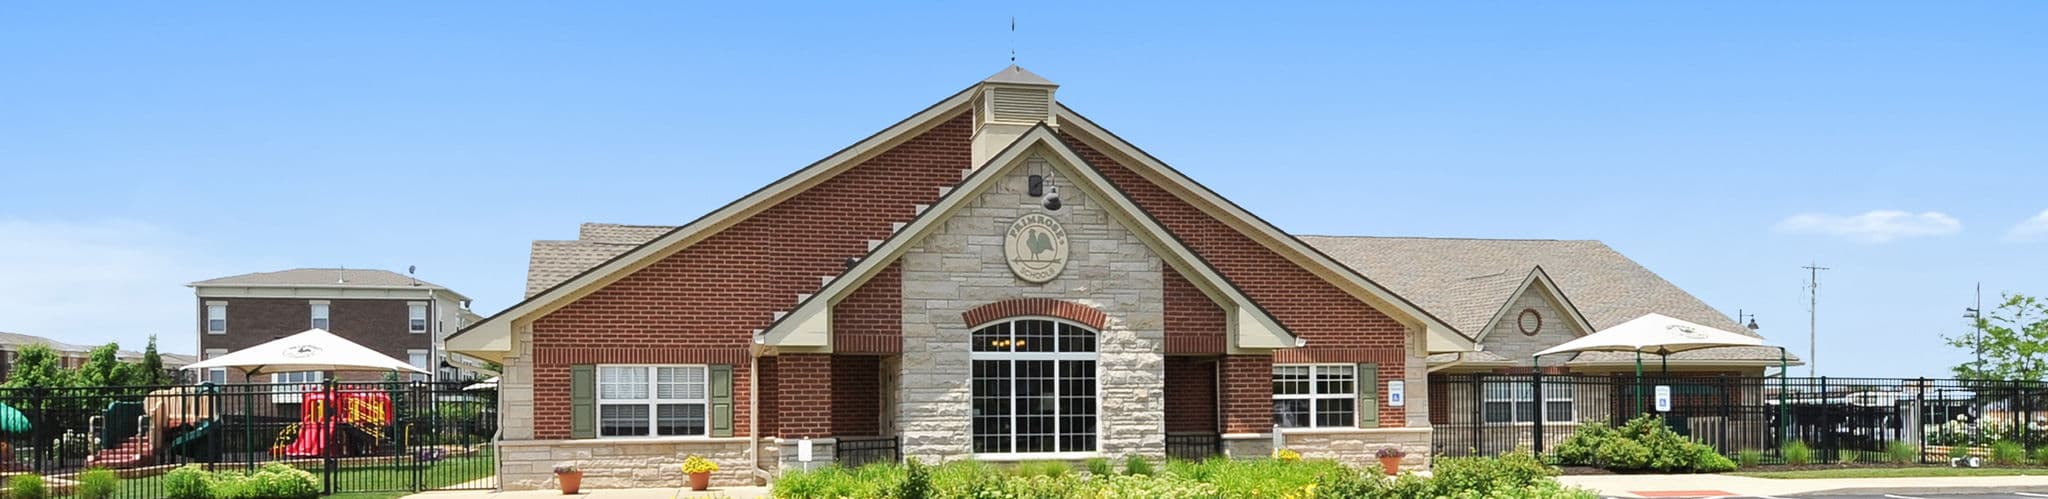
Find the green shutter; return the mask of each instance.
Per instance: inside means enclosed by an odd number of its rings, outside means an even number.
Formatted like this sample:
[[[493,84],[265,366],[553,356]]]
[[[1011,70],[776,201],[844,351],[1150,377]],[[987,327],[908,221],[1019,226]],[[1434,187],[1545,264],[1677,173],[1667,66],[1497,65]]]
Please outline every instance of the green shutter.
[[[1377,418],[1379,405],[1379,386],[1377,377],[1376,364],[1366,363],[1357,365],[1358,377],[1357,394],[1358,400],[1357,404],[1359,421],[1358,426],[1362,428],[1378,428]]]
[[[710,365],[709,370],[710,409],[710,437],[733,437],[732,365]]]
[[[594,365],[571,365],[570,391],[571,411],[571,437],[579,439],[596,438],[596,378]]]

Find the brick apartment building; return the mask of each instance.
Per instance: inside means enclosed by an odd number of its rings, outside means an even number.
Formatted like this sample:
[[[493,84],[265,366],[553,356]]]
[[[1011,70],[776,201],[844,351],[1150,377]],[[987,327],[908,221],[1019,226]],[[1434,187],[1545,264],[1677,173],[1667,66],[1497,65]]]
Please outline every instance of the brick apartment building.
[[[296,269],[231,276],[190,283],[197,298],[196,343],[203,360],[311,329],[320,328],[446,378],[457,376],[460,369],[449,364],[440,340],[475,317],[467,309],[469,298],[447,288],[391,271],[362,269]],[[307,383],[322,381],[321,372],[296,372],[261,375],[248,382]],[[246,380],[217,369],[204,374],[201,380],[219,383],[241,383]],[[337,375],[344,380],[376,380],[383,376],[375,373],[348,373]]]
[[[83,366],[89,360],[91,350],[96,347],[61,342],[44,337],[20,333],[0,332],[0,382],[4,382],[12,372],[17,361],[20,350],[28,345],[45,345],[57,354],[59,367],[73,369]],[[159,358],[167,372],[176,380],[183,375],[178,369],[195,361],[193,356],[160,352]],[[116,359],[122,362],[140,362],[143,356],[143,352],[128,350],[117,350]]]
[[[1429,352],[1470,351],[1472,340],[1422,309],[1229,202],[1055,100],[1056,84],[1013,66],[822,160],[680,228],[587,224],[576,241],[535,241],[526,300],[449,338],[451,350],[503,361],[501,477],[507,488],[541,488],[557,463],[578,463],[592,487],[674,485],[673,465],[691,453],[720,461],[719,483],[742,485],[796,466],[803,441],[813,444],[814,466],[859,455],[856,449],[880,443],[927,462],[943,459],[1011,460],[1202,454],[1268,456],[1278,423],[1286,445],[1307,455],[1365,463],[1381,445],[1407,447],[1410,465],[1425,465],[1430,437],[1425,360]]]

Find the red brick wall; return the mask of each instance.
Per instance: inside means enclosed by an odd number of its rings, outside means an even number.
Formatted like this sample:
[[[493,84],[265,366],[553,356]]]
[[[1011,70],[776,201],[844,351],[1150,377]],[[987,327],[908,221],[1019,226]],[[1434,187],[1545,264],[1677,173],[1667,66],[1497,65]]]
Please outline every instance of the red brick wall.
[[[777,357],[777,375],[778,379],[777,436],[781,438],[824,437],[831,436],[834,405],[834,381],[833,356],[829,354],[799,354],[785,353]]]
[[[779,406],[779,395],[776,357],[761,357],[756,359],[760,364],[760,373],[761,379],[758,383],[761,391],[759,398],[760,431],[761,435],[776,435],[778,430],[776,414]]]
[[[1391,318],[1202,211],[1079,140],[1067,140],[1081,156],[1184,243],[1201,256],[1294,334],[1308,341],[1308,346],[1274,360],[1280,362],[1313,360],[1323,362],[1378,362],[1380,380],[1402,379],[1406,328]],[[1405,426],[1405,409],[1386,406],[1383,400],[1379,413],[1382,427]],[[1270,377],[1264,381],[1265,391],[1270,393]]]
[[[880,356],[836,355],[832,357],[832,384],[833,392],[831,400],[832,413],[831,420],[832,434],[836,436],[878,436],[880,432],[881,387],[880,380]]]
[[[1216,394],[1216,357],[1168,356],[1165,362],[1165,407],[1166,431],[1170,433],[1213,433],[1217,431]]]
[[[1165,349],[1168,354],[1219,354],[1227,352],[1227,318],[1223,309],[1176,271],[1169,268],[1163,271],[1164,319],[1166,330],[1166,340]]]
[[[902,328],[903,306],[901,300],[901,262],[892,262],[833,307],[833,350],[838,353],[869,353],[890,354],[902,352]]]
[[[970,162],[971,117],[965,113],[767,210],[541,318],[534,323],[536,438],[568,438],[568,366],[583,363],[660,363],[693,361],[746,364],[752,330],[766,328],[776,311],[791,310],[799,293],[813,293],[820,285],[820,277],[843,273],[845,258],[864,256],[869,239],[886,239],[892,223],[912,220],[916,204],[931,204],[938,196],[938,187],[956,185]],[[735,368],[735,434],[749,432],[745,369]],[[804,421],[784,413],[782,432],[822,430],[825,423]],[[804,399],[778,394],[786,413],[791,401]],[[778,368],[787,376],[792,366],[786,362]]]
[[[1268,433],[1273,429],[1272,380],[1272,360],[1270,356],[1256,355],[1231,355],[1221,357],[1218,370],[1222,390],[1221,405],[1223,433]]]

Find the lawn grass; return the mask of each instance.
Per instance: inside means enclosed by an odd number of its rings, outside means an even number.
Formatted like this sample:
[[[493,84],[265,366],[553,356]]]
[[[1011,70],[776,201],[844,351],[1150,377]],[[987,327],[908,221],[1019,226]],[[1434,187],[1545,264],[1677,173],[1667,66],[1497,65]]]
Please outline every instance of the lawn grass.
[[[329,497],[351,499],[388,499],[413,494],[409,491],[371,492],[346,492],[352,490],[367,490],[401,488],[409,487],[413,478],[409,465],[380,465],[365,463],[357,463],[341,467],[334,476],[337,491],[345,491]],[[421,473],[420,477],[424,490],[441,489],[492,476],[496,472],[491,453],[487,450],[470,455],[446,458],[436,462]],[[158,498],[162,493],[161,475],[145,477],[121,479],[115,498]],[[236,464],[221,464],[217,469],[224,471],[241,471],[243,466]],[[317,466],[309,469],[318,478],[321,473]]]
[[[1821,479],[1844,478],[1968,477],[1981,476],[2048,476],[2048,468],[1957,468],[1928,466],[1930,467],[1912,467],[1815,469],[1790,471],[1743,472],[1728,473],[1729,475],[1773,479]]]

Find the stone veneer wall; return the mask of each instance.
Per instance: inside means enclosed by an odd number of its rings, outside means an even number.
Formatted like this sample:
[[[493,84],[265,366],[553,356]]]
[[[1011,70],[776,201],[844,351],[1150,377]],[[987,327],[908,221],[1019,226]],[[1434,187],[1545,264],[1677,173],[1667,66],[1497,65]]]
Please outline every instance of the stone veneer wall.
[[[1591,331],[1582,331],[1576,323],[1555,306],[1546,294],[1545,286],[1538,281],[1514,299],[1499,322],[1487,335],[1484,342],[1484,351],[1510,359],[1518,365],[1533,365],[1531,354],[1572,340]],[[1523,310],[1535,310],[1541,319],[1541,326],[1535,335],[1527,335],[1521,332],[1519,317]],[[1561,361],[1546,356],[1545,361],[1554,364]]]
[[[1152,456],[1164,455],[1164,319],[1162,281],[1163,262],[1138,237],[1112,217],[1097,201],[1069,182],[1063,182],[1061,210],[1047,212],[1040,199],[1026,196],[1026,174],[1048,170],[1041,162],[1009,173],[902,256],[903,350],[893,384],[894,413],[905,456],[930,462],[971,457],[969,328],[979,325],[963,323],[963,312],[984,304],[1014,298],[1050,298],[1082,303],[1107,313],[1108,321],[1098,337],[1099,452],[1108,455],[1142,454]],[[1014,277],[1006,262],[1003,249],[1005,231],[1018,216],[1036,211],[1056,218],[1069,234],[1069,262],[1061,275],[1048,283],[1031,284]]]
[[[1282,434],[1287,448],[1297,451],[1306,459],[1331,459],[1354,466],[1376,469],[1380,466],[1375,452],[1384,447],[1397,446],[1407,453],[1401,463],[1404,469],[1423,470],[1429,467],[1432,432],[1427,426],[1419,428],[1403,428],[1291,432]]]
[[[556,464],[576,464],[584,473],[582,485],[585,489],[679,487],[686,483],[687,477],[681,471],[681,463],[690,454],[700,455],[719,463],[720,470],[712,474],[712,483],[717,486],[749,486],[755,483],[748,457],[748,438],[740,437],[708,439],[617,440],[509,441],[499,442],[500,486],[508,490],[544,489],[557,487],[552,471]]]

